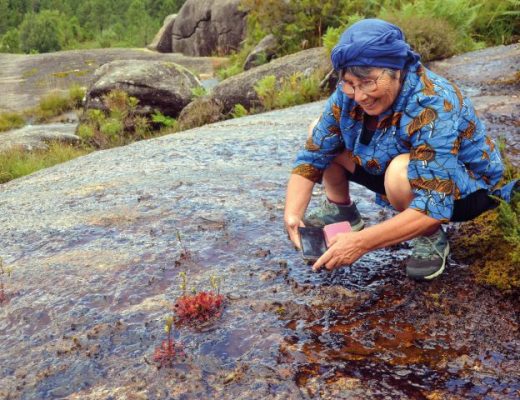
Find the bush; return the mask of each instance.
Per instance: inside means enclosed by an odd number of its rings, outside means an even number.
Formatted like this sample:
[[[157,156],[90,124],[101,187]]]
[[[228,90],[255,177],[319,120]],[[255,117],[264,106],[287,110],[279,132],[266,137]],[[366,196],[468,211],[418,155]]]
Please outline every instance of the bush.
[[[173,118],[166,116],[157,110],[152,116],[152,122],[156,124],[159,124],[161,127],[172,128],[176,127],[177,123],[177,121]]]
[[[477,14],[472,24],[472,29],[477,38],[489,44],[494,45],[513,43],[515,39],[517,40],[520,34],[520,2],[517,0],[486,0],[484,1],[479,1],[479,6]]]
[[[61,14],[55,11],[45,10],[37,14],[27,14],[24,19],[20,27],[20,42],[22,50],[26,53],[36,52],[40,53],[56,51],[62,49],[62,34],[60,30],[61,22]]]
[[[103,104],[107,108],[107,112],[95,109],[91,109],[87,111],[82,119],[82,123],[78,126],[77,130],[78,134],[84,141],[88,145],[98,149],[114,147],[127,144],[137,140],[149,137],[152,132],[149,119],[146,117],[137,115],[136,110],[138,103],[138,99],[128,95],[124,90],[113,90],[102,97]]]
[[[457,43],[458,39],[457,32],[449,23],[444,20],[433,17],[423,17],[403,15],[387,15],[385,19],[399,26],[403,31],[407,41],[411,46],[413,50],[420,54],[422,62],[425,62],[449,57],[457,53]]]
[[[21,53],[20,35],[18,29],[14,28],[5,33],[0,39],[0,52],[5,53]]]
[[[424,46],[426,41],[435,40],[435,47],[443,47],[447,45],[453,48],[453,52],[463,52],[477,49],[479,45],[471,38],[471,26],[477,15],[479,6],[472,0],[415,0],[417,1],[403,3],[401,7],[389,8],[384,7],[379,13],[378,17],[396,24],[402,28],[406,36],[406,25],[412,36],[416,31],[417,44]],[[418,36],[417,32],[423,32],[425,37]],[[441,41],[450,42],[443,45]],[[434,25],[429,29],[430,22]],[[407,37],[411,44],[416,45]],[[419,23],[413,20],[421,21]]]
[[[193,97],[196,98],[202,97],[207,95],[208,93],[205,87],[202,86],[199,86],[192,88],[191,91]]]
[[[80,86],[76,84],[73,84],[69,89],[68,94],[71,105],[75,108],[79,107],[83,104],[83,99],[85,96],[86,91],[85,88]]]
[[[246,108],[241,104],[235,104],[233,110],[231,114],[233,118],[239,118],[248,115],[248,112]]]
[[[11,112],[0,113],[0,132],[21,127],[25,125],[25,121],[22,115],[17,113]]]
[[[275,76],[271,75],[265,77],[257,83],[254,87],[264,109],[269,110],[287,107],[302,104],[313,101],[319,100],[323,94],[320,88],[320,83],[321,71],[317,71],[307,77],[299,72],[292,74],[290,77],[282,78],[278,83]]]

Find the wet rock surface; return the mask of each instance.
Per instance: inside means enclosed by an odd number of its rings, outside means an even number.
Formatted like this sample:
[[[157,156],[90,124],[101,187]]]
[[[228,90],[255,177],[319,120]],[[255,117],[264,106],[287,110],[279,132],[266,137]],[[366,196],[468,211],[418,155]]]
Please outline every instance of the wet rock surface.
[[[410,250],[406,244],[369,253],[350,267],[330,273],[313,273],[288,241],[283,230],[283,199],[293,154],[304,142],[307,124],[321,112],[324,102],[227,121],[111,150],[97,152],[5,184],[0,195],[0,257],[14,270],[10,279],[3,277],[7,299],[0,306],[0,399],[102,399],[109,398],[188,399],[213,398],[234,399],[267,398],[292,399],[517,399],[520,393],[520,346],[518,293],[504,294],[475,284],[468,268],[451,261],[446,273],[431,283],[416,283],[405,278],[403,262]],[[178,359],[174,367],[158,369],[150,361],[155,349],[164,338],[164,321],[174,300],[181,295],[179,272],[188,272],[189,287],[208,288],[211,274],[222,276],[226,305],[222,317],[203,329],[176,327],[173,337],[183,344],[186,356]],[[368,226],[390,217],[392,212],[376,207],[372,193],[354,184],[351,191]]]

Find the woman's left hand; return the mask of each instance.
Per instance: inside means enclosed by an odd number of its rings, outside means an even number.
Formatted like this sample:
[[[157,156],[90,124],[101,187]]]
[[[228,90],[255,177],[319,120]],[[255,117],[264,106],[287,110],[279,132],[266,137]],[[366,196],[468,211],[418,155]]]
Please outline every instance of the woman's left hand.
[[[349,232],[347,233],[339,234],[334,238],[332,239],[331,244],[327,251],[316,261],[312,267],[313,271],[317,271],[323,266],[328,270],[332,270],[344,266],[352,264],[365,254],[369,250],[364,248],[360,232]]]

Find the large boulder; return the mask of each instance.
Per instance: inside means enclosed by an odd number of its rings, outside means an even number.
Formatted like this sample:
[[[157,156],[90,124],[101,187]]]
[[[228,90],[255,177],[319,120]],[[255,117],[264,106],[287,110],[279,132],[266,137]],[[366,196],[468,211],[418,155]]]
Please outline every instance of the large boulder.
[[[172,28],[175,20],[178,14],[173,14],[166,17],[161,28],[155,36],[151,43],[147,47],[148,49],[156,51],[163,53],[168,53],[172,51]]]
[[[212,93],[212,98],[222,101],[224,108],[224,112],[227,113],[232,110],[235,104],[241,104],[248,109],[258,105],[260,101],[254,88],[258,81],[267,76],[274,75],[278,80],[289,76],[297,72],[301,72],[305,75],[309,75],[317,71],[321,71],[324,77],[331,68],[331,64],[325,48],[320,47],[306,50],[274,60],[269,63],[249,70],[237,75],[231,77],[223,81],[215,87]]]
[[[209,56],[215,54],[223,55],[239,48],[240,42],[244,39],[246,23],[245,19],[247,12],[239,9],[240,0],[187,0],[179,12],[172,29],[172,51],[194,56]]]
[[[47,150],[50,142],[59,142],[65,144],[78,144],[80,140],[75,134],[76,123],[54,123],[52,124],[30,126],[26,126],[22,128],[9,131],[0,135],[0,154],[15,149],[28,152],[38,150]]]
[[[138,99],[139,103],[136,112],[145,115],[150,114],[157,110],[168,116],[177,117],[180,112],[193,98],[192,89],[202,86],[196,76],[182,66],[171,62],[143,60],[120,60],[105,64],[95,71],[95,80],[87,91],[85,109],[93,108],[107,111],[102,97],[112,90],[119,89]]]
[[[273,34],[269,34],[262,39],[257,45],[248,55],[244,63],[243,69],[246,71],[252,68],[263,64],[270,61],[275,55],[278,47],[278,41]]]

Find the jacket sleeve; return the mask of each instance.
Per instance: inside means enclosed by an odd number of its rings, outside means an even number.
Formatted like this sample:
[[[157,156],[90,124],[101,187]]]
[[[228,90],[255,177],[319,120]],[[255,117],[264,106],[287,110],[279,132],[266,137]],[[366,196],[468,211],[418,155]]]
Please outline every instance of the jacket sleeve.
[[[417,210],[435,219],[445,222],[449,221],[453,215],[454,200],[460,197],[460,190],[457,186],[455,177],[459,168],[457,153],[458,134],[457,125],[460,109],[458,104],[454,105],[441,96],[417,97],[413,99],[406,113],[408,121],[404,131],[408,136],[411,144],[408,177],[412,190],[415,196],[409,207]]]
[[[298,152],[296,159],[293,165],[292,173],[300,175],[314,182],[320,182],[324,171],[334,158],[343,151],[344,147],[340,126],[341,108],[343,101],[343,95],[340,89],[337,89],[329,98],[326,104],[325,109],[318,123],[314,128],[312,134],[307,140],[303,149]]]

